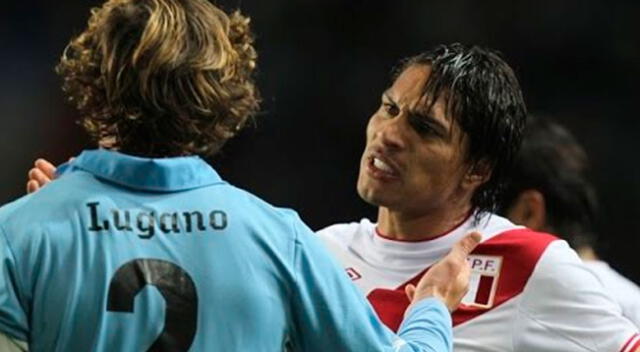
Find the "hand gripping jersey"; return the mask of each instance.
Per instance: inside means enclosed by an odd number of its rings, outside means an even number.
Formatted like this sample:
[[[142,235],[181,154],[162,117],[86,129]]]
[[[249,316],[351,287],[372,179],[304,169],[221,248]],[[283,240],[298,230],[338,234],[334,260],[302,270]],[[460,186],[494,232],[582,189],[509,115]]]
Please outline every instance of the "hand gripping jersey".
[[[585,268],[573,250],[566,243],[550,235],[536,232],[514,225],[507,220],[496,215],[486,215],[475,224],[472,217],[450,232],[427,241],[405,242],[388,239],[376,232],[376,225],[365,219],[358,223],[333,225],[318,232],[321,239],[337,257],[356,286],[364,292],[385,324],[393,329],[397,328],[407,303],[403,288],[409,283],[416,283],[421,274],[450,250],[454,243],[473,230],[483,233],[483,240],[468,259],[472,270],[470,288],[461,306],[453,315],[455,351],[496,352],[514,351],[525,352],[619,352],[632,351],[640,345],[640,338],[635,327],[621,315],[620,308],[603,291],[602,285],[590,271]]]
[[[134,351],[281,351],[285,348],[300,351],[450,351],[451,338],[450,315],[443,304],[433,299],[426,299],[412,307],[397,336],[378,321],[374,311],[311,232],[292,211],[274,208],[255,197],[222,181],[215,171],[199,158],[145,159],[100,150],[83,152],[60,178],[39,191],[0,208],[0,344],[20,348],[13,340],[27,341],[32,352]]]

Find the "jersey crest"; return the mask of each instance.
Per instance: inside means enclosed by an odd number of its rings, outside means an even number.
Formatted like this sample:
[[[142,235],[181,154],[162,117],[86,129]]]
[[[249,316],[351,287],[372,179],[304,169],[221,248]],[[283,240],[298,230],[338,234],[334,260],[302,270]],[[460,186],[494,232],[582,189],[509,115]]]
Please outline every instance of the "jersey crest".
[[[490,308],[493,304],[502,265],[503,256],[469,255],[468,262],[471,268],[471,272],[468,292],[462,300],[462,304],[468,306],[473,306],[481,308]]]
[[[556,237],[550,235],[517,229],[502,233],[480,244],[469,257],[469,263],[472,269],[470,288],[461,305],[453,314],[453,325],[456,326],[487,312],[502,304],[521,293],[544,250]],[[394,289],[377,288],[368,293],[368,298],[381,319],[392,330],[397,331],[409,302],[403,290],[407,284],[417,284],[419,280],[427,269]]]

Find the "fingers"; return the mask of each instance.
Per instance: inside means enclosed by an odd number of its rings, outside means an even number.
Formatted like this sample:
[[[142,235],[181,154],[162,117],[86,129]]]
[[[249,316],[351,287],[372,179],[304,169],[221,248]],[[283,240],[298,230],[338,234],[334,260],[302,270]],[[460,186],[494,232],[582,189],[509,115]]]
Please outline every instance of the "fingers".
[[[45,159],[40,158],[36,160],[34,164],[36,168],[40,170],[51,180],[55,178],[56,167]]]
[[[470,266],[467,265],[462,268],[458,274],[457,281],[458,279],[461,284],[460,284],[463,288],[463,294],[462,296],[466,295],[467,292],[469,288],[470,277],[471,275],[471,270]]]
[[[477,232],[472,232],[467,235],[453,246],[451,253],[458,258],[466,259],[466,258],[476,247],[480,243],[482,236]]]
[[[40,187],[37,181],[33,180],[29,180],[26,187],[27,193],[32,193],[38,190]]]
[[[51,181],[51,178],[50,178],[42,171],[38,168],[33,168],[29,171],[28,175],[29,181],[33,181],[37,182],[39,187],[41,187],[45,185]]]
[[[44,159],[40,158],[34,162],[34,167],[28,172],[27,193],[32,193],[36,191],[51,181],[56,178],[56,166]],[[71,161],[75,158],[71,158],[70,161]]]
[[[413,284],[409,284],[405,286],[405,293],[407,296],[407,297],[410,302],[413,301],[414,296],[415,294],[416,288]]]
[[[428,297],[434,297],[443,301],[451,311],[455,310],[466,293],[467,292],[471,270],[467,260],[468,255],[474,250],[481,240],[481,234],[474,232],[467,235],[455,244],[450,252],[438,262],[433,265],[424,275],[415,288],[409,287],[405,287],[405,292],[409,298],[413,297],[412,302]]]

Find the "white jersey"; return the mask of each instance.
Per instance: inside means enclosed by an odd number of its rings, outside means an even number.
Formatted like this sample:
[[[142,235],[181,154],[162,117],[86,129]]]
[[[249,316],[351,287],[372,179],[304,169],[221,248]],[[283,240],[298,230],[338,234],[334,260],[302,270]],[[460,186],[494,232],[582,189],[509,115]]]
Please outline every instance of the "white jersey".
[[[383,321],[393,330],[397,330],[408,302],[403,288],[409,283],[415,283],[430,266],[445,255],[457,241],[474,229],[483,234],[483,240],[469,257],[472,273],[469,291],[459,309],[453,313],[455,351],[496,352],[500,351],[547,352],[553,351],[572,352],[629,352],[640,346],[640,337],[635,326],[621,315],[621,308],[605,294],[601,283],[582,263],[575,252],[565,242],[547,234],[538,233],[516,225],[497,215],[487,215],[475,225],[471,217],[447,234],[425,241],[413,242],[390,240],[377,232],[376,225],[365,219],[358,223],[332,225],[318,232],[323,241],[342,263],[351,279],[366,295]]]
[[[585,261],[585,265],[590,269],[601,282],[613,299],[621,306],[623,315],[640,327],[640,288],[631,281],[620,274],[610,267],[606,262],[598,260]]]

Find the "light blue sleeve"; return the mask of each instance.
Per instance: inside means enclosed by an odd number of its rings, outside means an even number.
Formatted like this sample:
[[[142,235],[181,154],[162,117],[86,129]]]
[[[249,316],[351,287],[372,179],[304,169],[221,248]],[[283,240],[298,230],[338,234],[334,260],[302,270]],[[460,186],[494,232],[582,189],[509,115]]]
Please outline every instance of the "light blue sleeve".
[[[24,341],[28,341],[28,328],[27,317],[20,303],[18,285],[17,281],[15,260],[7,239],[2,227],[0,227],[0,332],[14,338]]]
[[[436,299],[425,299],[410,308],[397,336],[380,322],[369,303],[349,280],[346,274],[309,229],[302,225],[298,225],[298,235],[295,247],[293,268],[296,276],[296,289],[293,308],[295,323],[292,339],[293,350],[306,352],[323,351],[337,352],[342,351],[392,351],[396,352],[415,351],[443,352],[452,351],[452,327],[450,314],[442,302]]]

